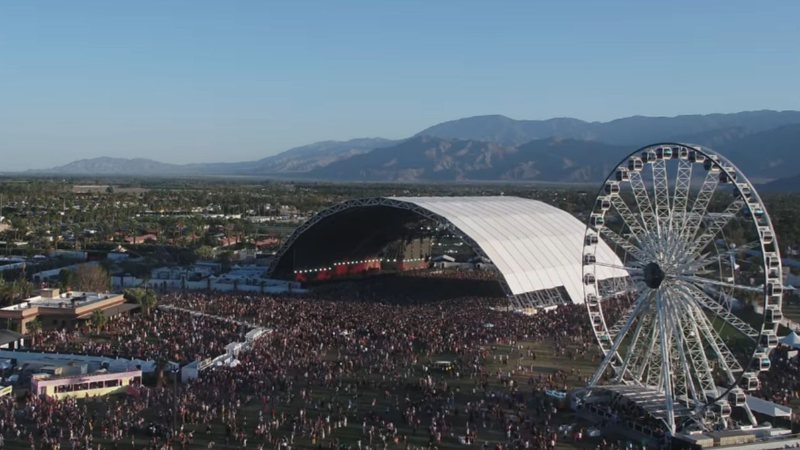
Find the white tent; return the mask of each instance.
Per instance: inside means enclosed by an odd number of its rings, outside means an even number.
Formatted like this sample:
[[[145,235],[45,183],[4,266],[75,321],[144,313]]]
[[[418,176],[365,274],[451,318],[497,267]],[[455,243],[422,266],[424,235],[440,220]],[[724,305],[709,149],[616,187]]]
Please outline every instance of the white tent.
[[[800,348],[800,336],[794,331],[780,339],[780,343],[795,349]]]
[[[791,417],[792,409],[786,406],[781,405],[765,400],[748,395],[746,397],[746,402],[752,411],[773,417]]]

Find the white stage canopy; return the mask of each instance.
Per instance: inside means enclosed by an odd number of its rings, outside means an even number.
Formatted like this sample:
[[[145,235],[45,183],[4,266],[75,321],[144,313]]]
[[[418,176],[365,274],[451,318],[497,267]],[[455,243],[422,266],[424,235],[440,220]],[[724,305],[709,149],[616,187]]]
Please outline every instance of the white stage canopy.
[[[467,242],[480,257],[491,261],[502,277],[500,281],[509,296],[513,298],[525,297],[537,292],[553,292],[563,288],[572,303],[583,303],[582,266],[586,225],[568,212],[540,201],[509,196],[465,197],[395,197],[359,199],[341,203],[319,213],[297,229],[286,241],[277,254],[270,268],[271,274],[296,242],[303,239],[303,233],[310,229],[324,228],[326,219],[349,211],[359,210],[357,220],[369,222],[369,214],[380,214],[386,207],[407,210],[449,226]],[[623,263],[610,247],[601,240],[595,253],[598,263],[621,267]],[[625,270],[598,265],[596,275],[598,281],[629,276]]]
[[[800,336],[793,330],[791,333],[781,338],[780,343],[789,347],[797,349],[800,348]]]
[[[494,196],[490,197],[395,197],[391,199],[415,204],[444,218],[478,245],[501,273],[514,295],[564,286],[573,303],[583,303],[582,262],[586,225],[568,212],[539,201],[509,196]],[[619,258],[602,240],[596,254],[598,262],[619,266],[623,265]],[[597,265],[597,276],[599,280],[628,276],[627,272]]]
[[[746,397],[746,402],[752,411],[772,417],[791,417],[792,409],[789,407],[777,404],[772,402],[748,395]]]

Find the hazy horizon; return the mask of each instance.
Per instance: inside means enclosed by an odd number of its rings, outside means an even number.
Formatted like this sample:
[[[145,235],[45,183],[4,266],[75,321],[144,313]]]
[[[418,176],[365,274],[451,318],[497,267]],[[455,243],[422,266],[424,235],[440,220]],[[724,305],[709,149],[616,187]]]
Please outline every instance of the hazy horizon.
[[[765,5],[736,1],[648,3],[624,1],[598,3],[532,2],[293,2],[285,5],[263,2],[145,1],[128,4],[42,1],[1,3],[0,10],[0,155],[5,156],[1,172],[46,168],[92,157],[148,158],[167,163],[249,161],[318,141],[367,137],[404,138],[439,122],[477,115],[499,114],[518,119],[573,117],[589,121],[604,121],[635,115],[657,116],[800,109],[796,78],[800,63],[796,49],[800,34],[795,22],[800,3],[778,2]]]

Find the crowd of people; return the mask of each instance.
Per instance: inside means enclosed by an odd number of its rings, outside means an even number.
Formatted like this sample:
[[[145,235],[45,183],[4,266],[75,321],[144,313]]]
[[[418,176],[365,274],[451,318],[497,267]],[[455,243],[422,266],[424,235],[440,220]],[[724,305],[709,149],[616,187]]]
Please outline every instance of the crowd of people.
[[[547,340],[556,357],[596,359],[580,306],[567,306],[555,312],[526,316],[491,309],[501,301],[495,298],[464,298],[410,305],[376,301],[193,293],[165,295],[162,304],[250,322],[272,330],[249,351],[239,355],[239,365],[210,368],[190,385],[137,387],[128,396],[82,401],[56,401],[31,395],[17,403],[7,396],[1,400],[0,433],[7,439],[22,440],[38,448],[60,444],[64,448],[85,448],[102,442],[115,446],[140,445],[187,447],[195,444],[260,448],[281,448],[309,446],[367,448],[411,448],[466,443],[491,447],[500,443],[521,448],[550,448],[563,439],[555,411],[565,405],[543,393],[545,389],[562,390],[585,382],[586,373],[536,367],[537,351],[522,342]],[[206,318],[160,309],[150,318],[138,315],[118,318],[106,325],[107,340],[88,340],[89,330],[45,333],[36,345],[41,349],[158,357],[184,361],[216,351],[216,346],[240,336],[242,330],[230,323],[205,323]],[[435,363],[444,358],[448,363],[445,369]],[[175,416],[177,432],[171,428]]]
[[[586,426],[575,425],[564,399],[549,394],[585,385],[600,356],[583,305],[567,305],[530,316],[504,311],[505,299],[498,297],[463,297],[409,304],[402,301],[407,294],[371,289],[372,299],[343,288],[307,297],[206,293],[178,293],[161,296],[160,304],[250,323],[271,330],[238,357],[238,364],[211,367],[190,383],[131,387],[129,395],[96,399],[58,401],[32,395],[0,398],[0,437],[37,448],[347,448],[358,449],[427,448],[470,445],[479,448],[551,449],[566,441],[586,447]],[[184,362],[216,353],[228,342],[240,340],[245,328],[228,321],[159,308],[150,318],[139,314],[115,319],[106,325],[104,340],[90,339],[91,330],[48,332],[36,343],[39,349],[166,359]],[[595,441],[591,446],[604,449],[631,448],[627,442]]]
[[[246,326],[233,323],[222,323],[214,318],[177,310],[156,309],[150,314],[138,314],[123,315],[115,317],[99,329],[89,321],[73,329],[61,329],[40,332],[32,339],[29,346],[30,350],[115,357],[156,361],[171,361],[183,364],[219,355],[225,352],[225,346],[232,342],[242,342],[244,335],[248,330]]]
[[[761,380],[758,391],[754,395],[782,405],[796,404],[800,399],[800,352],[787,346],[782,345],[773,350],[770,356],[771,365],[770,370],[759,374]],[[791,419],[793,423],[800,424],[800,415],[793,412]]]

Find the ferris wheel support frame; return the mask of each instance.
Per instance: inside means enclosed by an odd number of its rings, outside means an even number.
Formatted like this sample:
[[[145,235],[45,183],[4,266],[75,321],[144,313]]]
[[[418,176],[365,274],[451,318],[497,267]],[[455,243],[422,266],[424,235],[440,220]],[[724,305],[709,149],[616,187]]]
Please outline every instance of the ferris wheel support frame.
[[[757,373],[764,370],[764,359],[776,344],[782,299],[782,271],[779,251],[771,221],[762,201],[753,186],[736,166],[720,155],[703,147],[670,142],[648,145],[628,155],[604,181],[588,221],[583,256],[585,301],[594,333],[604,356],[588,385],[589,391],[599,386],[610,367],[613,371],[613,382],[652,388],[664,397],[664,422],[670,435],[677,432],[675,404],[681,402],[690,407],[693,422],[702,429],[714,424],[728,425],[731,406],[742,407],[753,424],[755,419],[746,404],[739,404],[740,384],[751,391]],[[733,219],[749,219],[758,236],[764,280],[763,286],[740,285],[733,281],[705,277],[709,264],[718,264],[722,274],[722,258],[728,255],[716,249],[718,237]],[[628,270],[636,299],[609,328],[603,305],[610,299],[601,297],[596,274],[597,266]],[[737,291],[762,294],[764,310],[759,330],[729,311],[730,299]],[[754,344],[749,362],[740,363],[713,326],[717,319],[751,340]],[[596,260],[596,245],[601,238],[626,255],[622,267]],[[709,208],[719,187],[728,185],[733,187],[733,198],[722,211],[712,213]],[[700,164],[706,172],[697,194],[691,203],[693,168]],[[621,228],[616,232],[604,224],[610,210],[618,216]],[[677,160],[676,176],[672,190],[667,162]],[[621,184],[630,186],[632,206],[621,196]],[[649,165],[652,177],[650,190],[642,174]],[[717,385],[714,368],[724,374],[724,385]],[[717,256],[702,253],[712,243]],[[731,253],[731,274],[735,273],[735,259]],[[725,397],[732,393],[733,404]]]

